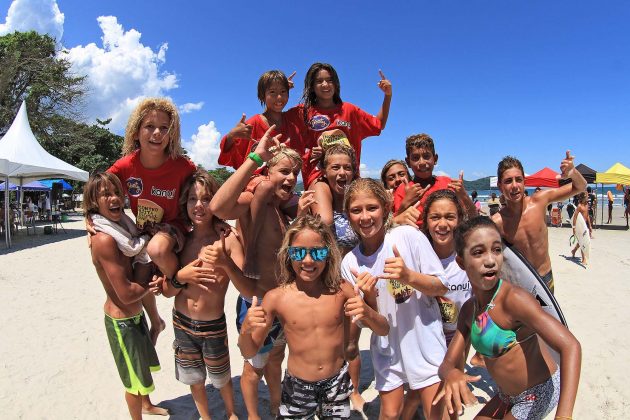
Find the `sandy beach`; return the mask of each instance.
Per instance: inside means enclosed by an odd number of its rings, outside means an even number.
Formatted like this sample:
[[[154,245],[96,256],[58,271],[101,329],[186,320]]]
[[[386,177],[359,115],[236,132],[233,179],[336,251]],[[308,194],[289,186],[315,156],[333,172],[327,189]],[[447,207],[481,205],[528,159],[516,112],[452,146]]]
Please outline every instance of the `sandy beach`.
[[[114,365],[103,326],[103,305],[105,294],[92,265],[81,218],[77,215],[63,225],[67,232],[44,236],[40,227],[36,236],[27,236],[25,230],[20,230],[11,249],[0,249],[0,282],[4,302],[0,307],[0,358],[2,362],[0,377],[0,411],[6,419],[129,419],[123,396],[124,391]],[[630,406],[630,393],[623,368],[630,360],[630,335],[624,322],[630,317],[630,231],[626,230],[621,208],[615,208],[613,227],[595,230],[590,263],[586,268],[570,257],[569,239],[571,228],[549,228],[550,251],[556,287],[556,295],[572,331],[581,342],[583,353],[581,380],[574,415],[574,419],[623,419]],[[197,413],[188,388],[175,380],[172,348],[173,332],[170,324],[172,301],[159,296],[157,305],[168,327],[159,338],[157,348],[163,370],[154,375],[156,390],[151,396],[153,401],[171,410],[171,419],[194,419]],[[237,410],[240,418],[247,418],[239,388],[242,360],[236,344],[235,311],[236,291],[230,287],[225,310],[228,321],[232,372],[236,393]],[[371,384],[368,332],[364,331],[361,341],[363,363],[362,390],[368,403],[365,416],[355,412],[352,418],[378,418],[378,397]],[[224,418],[223,405],[217,390],[207,385],[213,418]],[[495,388],[491,381],[483,380],[475,385],[475,394],[486,399]],[[263,413],[267,411],[268,397],[265,384],[260,384],[260,405]],[[463,419],[472,419],[479,408],[467,409]]]

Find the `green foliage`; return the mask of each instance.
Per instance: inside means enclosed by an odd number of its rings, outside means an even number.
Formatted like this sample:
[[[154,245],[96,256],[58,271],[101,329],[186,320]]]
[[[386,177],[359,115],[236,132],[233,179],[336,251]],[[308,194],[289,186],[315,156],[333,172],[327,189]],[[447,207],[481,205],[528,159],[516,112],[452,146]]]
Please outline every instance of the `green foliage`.
[[[224,167],[219,167],[219,168],[211,170],[207,172],[214,177],[219,184],[220,185],[222,185],[233,173],[234,172],[228,170]],[[200,168],[202,168],[201,165]]]
[[[464,184],[465,188],[468,193],[472,192],[474,190],[480,191],[481,190],[489,190],[490,188],[490,176],[482,178],[472,181],[466,181],[465,179]]]

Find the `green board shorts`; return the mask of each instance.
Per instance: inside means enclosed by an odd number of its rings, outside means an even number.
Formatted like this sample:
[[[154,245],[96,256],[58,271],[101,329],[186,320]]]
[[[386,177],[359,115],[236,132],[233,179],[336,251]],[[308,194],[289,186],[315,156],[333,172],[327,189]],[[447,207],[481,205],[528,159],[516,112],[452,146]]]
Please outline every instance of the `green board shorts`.
[[[151,373],[160,370],[159,361],[154,347],[151,341],[148,327],[143,311],[138,314],[132,317],[116,319],[105,314],[105,326],[109,342],[120,377],[127,392],[134,395],[147,395],[155,389]]]

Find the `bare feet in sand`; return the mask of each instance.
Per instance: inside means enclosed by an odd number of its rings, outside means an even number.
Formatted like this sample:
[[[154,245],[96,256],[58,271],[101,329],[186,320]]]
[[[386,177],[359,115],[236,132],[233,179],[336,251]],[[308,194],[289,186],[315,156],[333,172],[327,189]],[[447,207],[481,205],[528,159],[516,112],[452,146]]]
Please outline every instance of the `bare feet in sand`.
[[[154,346],[156,345],[159,334],[165,329],[166,325],[163,319],[160,318],[159,321],[158,325],[153,325],[152,323],[150,330],[150,334],[151,340]]]
[[[166,409],[152,404],[148,395],[142,397],[142,414],[154,415],[167,416],[171,413]]]
[[[475,353],[470,362],[472,366],[476,367],[485,368],[486,368],[485,362],[484,360],[479,353]]]
[[[365,401],[360,393],[355,391],[351,393],[350,397],[352,409],[357,410],[355,411],[363,412],[364,404],[365,406]]]

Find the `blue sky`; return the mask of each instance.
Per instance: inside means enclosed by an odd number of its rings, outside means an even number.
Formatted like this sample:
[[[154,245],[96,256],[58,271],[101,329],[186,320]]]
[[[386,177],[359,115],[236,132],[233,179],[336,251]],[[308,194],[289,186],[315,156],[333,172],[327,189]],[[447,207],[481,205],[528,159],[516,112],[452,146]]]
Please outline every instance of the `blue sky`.
[[[439,156],[438,170],[455,177],[461,168],[467,180],[495,174],[497,162],[507,153],[519,157],[530,174],[547,165],[557,171],[565,150],[570,149],[579,161],[603,172],[618,160],[630,167],[626,151],[630,134],[630,2],[509,1],[379,2],[370,1],[317,2],[214,2],[17,0],[0,2],[0,33],[30,29],[57,35],[76,71],[89,74],[91,91],[85,112],[88,119],[114,117],[113,130],[121,133],[129,112],[140,97],[147,95],[167,95],[188,112],[182,114],[183,138],[194,159],[210,168],[216,160],[218,139],[236,123],[243,112],[249,116],[262,111],[256,97],[256,83],[261,73],[276,67],[288,73],[298,71],[288,107],[298,103],[306,70],[315,61],[330,62],[340,74],[342,99],[376,114],[383,99],[377,85],[379,68],[392,81],[394,92],[389,122],[381,136],[365,140],[363,150],[364,174],[375,176],[386,159],[404,157],[404,139],[412,133],[427,132],[435,139]]]

